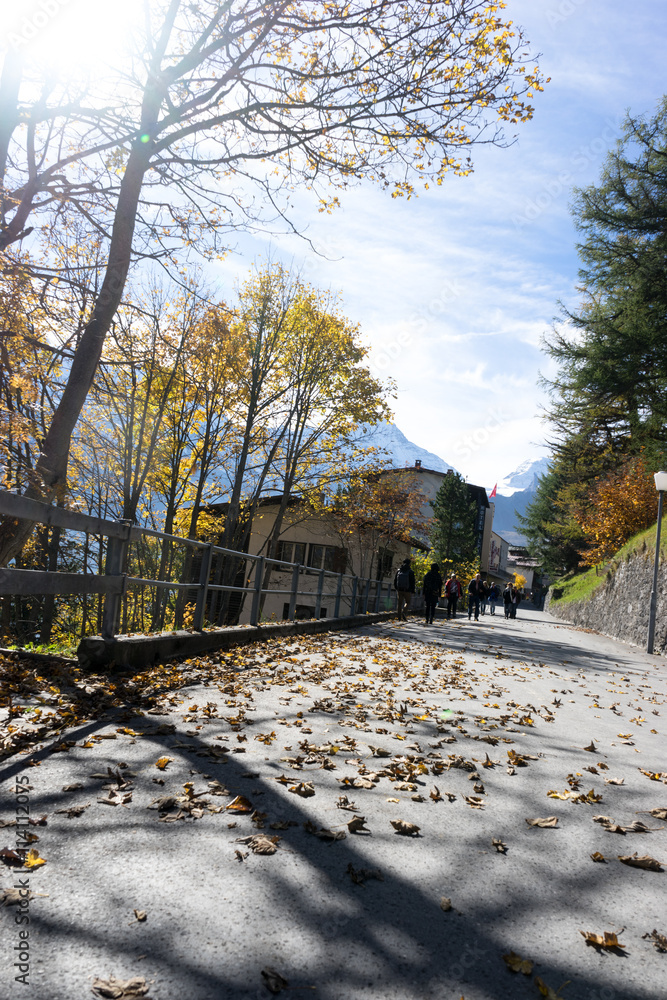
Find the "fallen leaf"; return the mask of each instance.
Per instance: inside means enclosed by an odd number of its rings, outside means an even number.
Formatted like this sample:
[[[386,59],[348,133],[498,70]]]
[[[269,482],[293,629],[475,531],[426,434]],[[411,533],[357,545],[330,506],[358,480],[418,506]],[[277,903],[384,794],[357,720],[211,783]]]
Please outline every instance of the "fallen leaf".
[[[6,906],[21,905],[26,899],[29,900],[34,898],[36,894],[29,890],[9,887],[4,889],[0,890],[0,905]]]
[[[56,810],[54,811],[58,814],[62,814],[66,815],[68,819],[74,818],[79,816],[83,814],[88,807],[89,809],[90,803],[86,804],[87,805],[73,806],[66,809]]]
[[[624,784],[625,778],[616,778],[610,777],[610,778],[604,778],[605,784],[614,785],[620,786]]]
[[[254,811],[254,808],[251,802],[245,797],[241,795],[237,795],[226,807],[226,810],[241,813],[250,813]]]
[[[121,980],[111,975],[108,980],[95,979],[91,988],[93,993],[106,1000],[131,1000],[131,998],[142,997],[146,995],[149,990],[144,977],[134,977],[128,980]]]
[[[277,852],[277,844],[280,840],[279,836],[269,837],[263,834],[259,834],[241,838],[237,838],[236,842],[241,844],[248,845],[253,853],[263,855],[271,855]]]
[[[466,802],[471,808],[480,809],[484,809],[484,800],[477,796],[468,796],[464,795],[463,797]]]
[[[241,862],[243,862],[248,856],[248,852],[243,852],[237,849],[236,848],[235,853],[236,859]]]
[[[366,826],[365,827],[366,819],[362,816],[356,815],[346,824],[350,833],[370,832]]]
[[[582,749],[589,752],[597,752],[597,748],[592,740],[591,743],[587,746]]]
[[[517,973],[521,973],[525,975],[530,975],[532,971],[534,963],[528,959],[523,959],[513,951],[510,951],[510,953],[502,956],[503,959],[510,971]]]
[[[371,878],[384,881],[384,877],[379,869],[369,869],[365,868],[355,869],[350,862],[346,870],[352,880],[355,884],[364,885],[366,880]]]
[[[277,994],[289,986],[289,982],[273,968],[267,967],[261,970],[261,975],[265,986],[272,994]]]
[[[62,787],[62,792],[70,792],[82,789],[84,788],[84,784],[80,783],[75,783],[67,785]]]
[[[587,945],[591,945],[595,947],[610,949],[622,949],[626,947],[618,941],[617,933],[623,932],[612,932],[604,931],[602,935],[597,934],[593,932],[579,930],[585,940]]]
[[[290,786],[288,790],[293,793],[300,795],[302,797],[310,797],[315,795],[315,790],[313,782],[301,782],[296,785]]]
[[[507,845],[499,838],[492,838],[492,846],[494,846],[497,852],[505,854],[507,851]]]
[[[397,833],[406,836],[410,836],[419,835],[420,828],[416,825],[402,820],[392,820],[391,823]]]
[[[595,862],[602,863],[606,863],[606,859],[602,853],[597,851],[590,855],[591,859]]]
[[[164,771],[168,765],[173,759],[165,756],[158,759],[155,765],[157,768]]]
[[[147,918],[147,911],[140,910],[134,909],[133,912],[135,916],[135,920],[131,923],[137,922],[141,923],[146,922]]]
[[[650,815],[661,820],[667,820],[667,807],[661,807],[646,811]]]
[[[340,809],[344,809],[356,812],[357,809],[356,804],[350,801],[346,795],[342,795],[338,797],[336,807]]]
[[[46,864],[46,860],[40,857],[37,849],[31,848],[27,853],[24,863],[24,867],[32,869],[32,868],[36,868]]]
[[[561,992],[570,981],[567,981],[560,986],[558,992],[555,991],[543,981],[540,977],[536,977],[534,982],[540,993],[540,995],[548,1000],[561,1000]]]
[[[659,952],[667,952],[667,936],[659,933],[655,929],[650,933],[646,933],[642,935],[642,938],[652,940],[655,947]]]
[[[435,802],[440,801],[444,801],[443,797],[440,792],[437,785],[436,787],[435,784],[433,790],[429,794],[430,798]]]
[[[450,898],[442,896],[440,902],[440,908],[445,912],[451,911],[452,907],[452,902]]]
[[[391,797],[386,799],[387,802],[394,803],[400,803],[400,798]]]
[[[547,828],[553,828],[557,826],[558,822],[558,818],[554,816],[543,818],[526,818],[526,822],[530,827]]]
[[[649,855],[638,856],[636,852],[632,855],[622,856],[618,856],[618,860],[629,866],[640,868],[651,871],[662,872],[663,868],[661,863]]]

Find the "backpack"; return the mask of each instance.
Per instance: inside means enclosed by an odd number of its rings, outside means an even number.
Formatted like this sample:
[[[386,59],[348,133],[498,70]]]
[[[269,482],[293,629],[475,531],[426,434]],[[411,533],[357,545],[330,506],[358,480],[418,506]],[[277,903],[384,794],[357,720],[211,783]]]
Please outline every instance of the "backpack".
[[[396,578],[396,589],[402,591],[408,591],[410,587],[410,570],[401,568],[398,572]]]

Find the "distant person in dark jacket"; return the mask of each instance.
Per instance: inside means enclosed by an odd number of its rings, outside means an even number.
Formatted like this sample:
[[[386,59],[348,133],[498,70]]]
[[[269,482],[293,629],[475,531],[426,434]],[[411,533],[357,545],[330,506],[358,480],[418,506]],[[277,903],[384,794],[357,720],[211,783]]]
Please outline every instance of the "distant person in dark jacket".
[[[472,613],[474,607],[474,615],[475,621],[479,621],[479,613],[480,601],[484,601],[485,597],[485,588],[479,572],[470,582],[468,586],[468,618],[471,619]]]
[[[445,592],[447,599],[447,619],[456,618],[457,603],[462,594],[462,588],[460,583],[457,578],[456,573],[452,573],[445,587]]]
[[[512,588],[508,582],[503,592],[504,613],[506,618],[510,617],[512,597]]]
[[[411,595],[415,593],[415,575],[411,568],[411,562],[410,558],[405,558],[395,575],[394,584],[398,597],[397,611],[399,620],[407,621],[405,611],[409,610],[411,601]]]
[[[434,620],[434,615],[437,604],[442,592],[443,579],[440,573],[438,564],[433,563],[424,578],[423,585],[423,591],[425,606],[425,614],[426,624],[432,624]]]

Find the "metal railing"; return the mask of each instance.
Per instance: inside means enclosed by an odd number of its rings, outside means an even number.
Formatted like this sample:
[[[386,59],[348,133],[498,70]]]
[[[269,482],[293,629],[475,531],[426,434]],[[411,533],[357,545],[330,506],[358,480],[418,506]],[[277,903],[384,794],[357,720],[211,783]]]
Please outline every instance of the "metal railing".
[[[315,568],[221,547],[212,543],[185,538],[123,521],[113,521],[50,505],[0,490],[0,514],[50,527],[107,538],[103,573],[66,572],[0,567],[0,596],[75,595],[104,595],[101,627],[102,637],[109,639],[120,633],[119,626],[121,603],[129,587],[148,587],[160,591],[184,592],[195,597],[192,619],[188,626],[197,631],[203,631],[215,594],[239,594],[236,610],[239,616],[243,613],[246,596],[251,596],[249,624],[257,626],[267,597],[281,595],[287,598],[281,619],[293,620],[297,614],[299,597],[314,599],[313,618],[322,618],[323,603],[333,601],[333,614],[325,614],[330,618],[391,608],[395,602],[391,583],[320,568]],[[130,544],[151,538],[201,553],[198,579],[189,581],[161,579],[130,575],[126,571]],[[214,560],[220,557],[233,560],[233,577],[243,583],[215,583]],[[264,580],[274,575],[290,574],[289,587],[264,586]],[[315,577],[313,588],[303,590],[307,577]]]

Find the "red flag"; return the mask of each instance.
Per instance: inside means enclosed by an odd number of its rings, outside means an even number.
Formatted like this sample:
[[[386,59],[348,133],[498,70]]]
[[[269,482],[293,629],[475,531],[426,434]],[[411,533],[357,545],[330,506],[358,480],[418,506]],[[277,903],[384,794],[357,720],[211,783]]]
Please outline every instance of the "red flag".
[[[489,499],[492,499],[496,497],[497,488],[497,484],[496,482],[492,491],[489,495]]]

